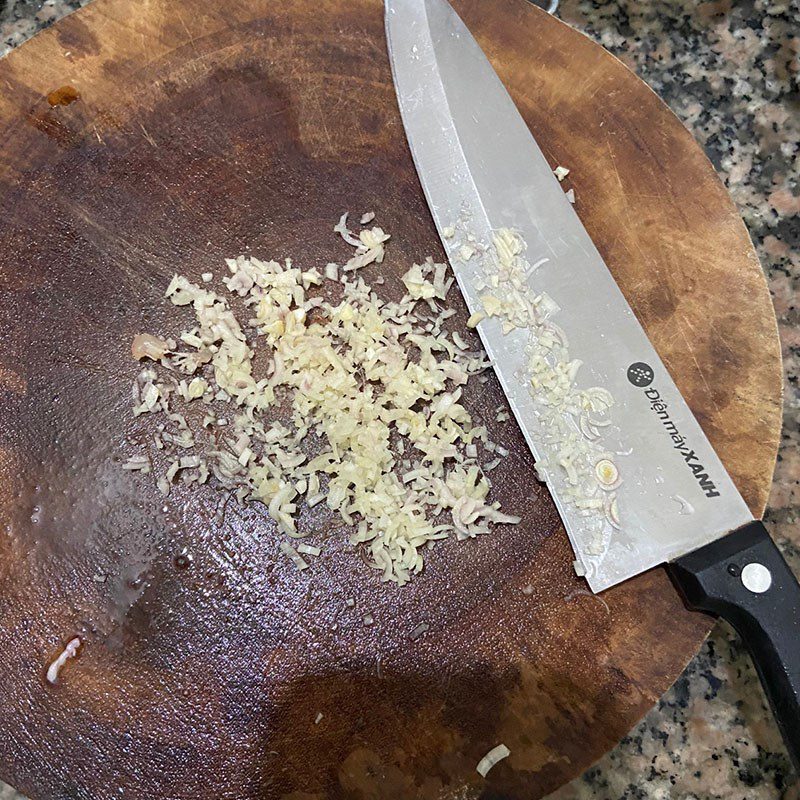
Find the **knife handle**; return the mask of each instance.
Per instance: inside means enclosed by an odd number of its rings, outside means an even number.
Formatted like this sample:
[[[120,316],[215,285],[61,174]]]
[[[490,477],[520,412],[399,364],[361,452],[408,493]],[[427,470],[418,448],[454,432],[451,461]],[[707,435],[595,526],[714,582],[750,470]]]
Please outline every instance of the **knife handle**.
[[[761,521],[755,521],[679,559],[667,566],[671,577],[690,609],[719,615],[732,625],[749,649],[794,765],[800,770],[800,585]]]

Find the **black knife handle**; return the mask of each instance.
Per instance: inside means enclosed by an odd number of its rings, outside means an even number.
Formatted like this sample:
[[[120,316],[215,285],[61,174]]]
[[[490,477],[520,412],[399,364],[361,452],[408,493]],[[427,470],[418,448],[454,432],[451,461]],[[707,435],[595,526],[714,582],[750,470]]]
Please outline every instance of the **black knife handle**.
[[[671,577],[690,608],[715,614],[729,622],[741,637],[751,654],[794,765],[800,770],[800,585],[761,522],[753,522],[675,561],[668,567]]]

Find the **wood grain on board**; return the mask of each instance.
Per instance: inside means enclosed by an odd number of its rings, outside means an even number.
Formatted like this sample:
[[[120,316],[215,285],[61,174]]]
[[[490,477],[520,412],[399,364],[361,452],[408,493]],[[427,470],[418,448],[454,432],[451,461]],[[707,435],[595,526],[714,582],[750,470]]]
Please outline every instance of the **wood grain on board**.
[[[627,732],[677,676],[710,627],[710,619],[686,613],[662,570],[655,570],[596,598],[573,573],[568,540],[514,425],[489,425],[513,453],[494,474],[496,497],[525,522],[463,545],[451,540],[432,551],[424,574],[402,590],[385,584],[352,553],[343,530],[324,512],[306,519],[326,545],[311,569],[300,574],[277,552],[278,534],[262,509],[228,505],[222,524],[214,522],[220,498],[210,486],[191,494],[178,486],[165,504],[150,481],[120,471],[137,435],[130,413],[130,338],[139,331],[178,332],[161,296],[172,273],[221,275],[224,257],[247,252],[317,266],[347,254],[330,229],[343,211],[373,211],[393,237],[384,271],[388,294],[400,292],[398,273],[413,259],[443,256],[411,162],[394,98],[378,0],[97,0],[0,61],[0,706],[0,776],[33,798],[414,798],[541,797],[587,767]],[[744,225],[698,145],[655,95],[617,60],[582,36],[521,0],[459,0],[456,7],[482,44],[552,162],[570,167],[578,212],[753,511],[764,510],[780,427],[780,355],[769,294]],[[85,642],[56,687],[44,683],[46,666],[79,633]],[[475,414],[490,417],[503,399],[494,380],[466,398]],[[512,753],[483,780],[474,770],[481,755],[502,741]],[[422,621],[431,629],[414,642],[408,635]],[[187,569],[174,561],[184,551],[192,557]]]

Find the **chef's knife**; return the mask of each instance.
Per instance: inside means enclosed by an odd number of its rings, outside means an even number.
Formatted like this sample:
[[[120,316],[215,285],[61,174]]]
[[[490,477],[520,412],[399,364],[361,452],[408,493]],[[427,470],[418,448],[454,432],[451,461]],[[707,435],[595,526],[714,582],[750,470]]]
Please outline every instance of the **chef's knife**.
[[[800,763],[800,587],[760,521],[756,522],[612,277],[516,107],[470,32],[446,0],[386,0],[386,26],[391,64],[404,127],[427,201],[467,305],[477,319],[493,297],[501,303],[513,293],[548,299],[544,312],[538,305],[528,324],[503,332],[502,311],[479,322],[478,331],[512,409],[559,510],[576,555],[576,563],[596,593],[664,562],[689,607],[723,616],[735,627],[749,648],[793,759]],[[546,357],[545,378],[561,365],[573,365],[564,411],[553,417],[553,399],[540,387],[532,389],[531,352],[541,353],[543,331],[556,331],[562,342]],[[527,247],[517,258],[503,263],[497,248],[499,231],[511,231],[509,242]],[[514,289],[510,275],[524,275],[524,284]],[[605,400],[591,417],[592,398]],[[486,282],[499,268],[502,281]]]

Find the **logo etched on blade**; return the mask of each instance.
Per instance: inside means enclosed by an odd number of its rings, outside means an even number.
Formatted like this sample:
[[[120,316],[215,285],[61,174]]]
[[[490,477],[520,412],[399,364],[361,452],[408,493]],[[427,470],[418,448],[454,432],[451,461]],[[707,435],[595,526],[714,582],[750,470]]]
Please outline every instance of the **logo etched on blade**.
[[[709,475],[705,467],[700,461],[700,456],[692,449],[684,435],[679,430],[676,423],[672,418],[668,405],[657,388],[652,387],[655,377],[654,368],[643,362],[636,362],[627,369],[627,378],[632,385],[643,390],[644,395],[649,403],[651,409],[663,425],[665,433],[671,438],[674,450],[681,456],[696,479],[702,492],[709,498],[720,497],[720,493],[716,485]]]
[[[629,367],[627,373],[628,380],[635,386],[639,388],[645,388],[651,385],[654,379],[654,370],[648,364],[641,362],[636,362]]]

